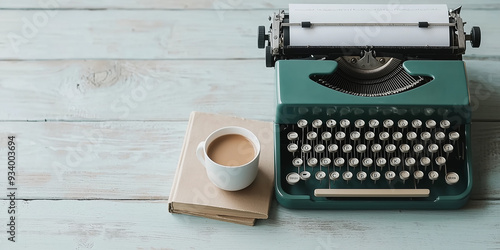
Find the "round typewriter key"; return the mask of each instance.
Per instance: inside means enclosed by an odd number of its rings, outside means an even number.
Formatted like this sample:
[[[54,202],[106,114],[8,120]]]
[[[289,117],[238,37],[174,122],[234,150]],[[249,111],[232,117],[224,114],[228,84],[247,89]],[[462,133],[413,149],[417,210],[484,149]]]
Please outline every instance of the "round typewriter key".
[[[322,158],[320,161],[320,165],[324,167],[326,167],[330,165],[331,163],[331,159],[329,158]]]
[[[394,121],[390,119],[387,119],[383,121],[383,126],[386,128],[392,128],[394,124]]]
[[[394,153],[396,151],[397,147],[393,144],[389,144],[385,146],[385,151],[388,153]]]
[[[330,172],[329,176],[330,180],[334,181],[338,179],[340,176],[339,172],[335,171],[331,172]]]
[[[356,147],[356,151],[359,153],[364,153],[366,151],[367,147],[365,144],[358,144]]]
[[[307,161],[308,166],[313,167],[317,166],[318,161],[317,158],[309,158]]]
[[[340,122],[340,126],[343,128],[348,128],[350,125],[350,121],[346,119],[342,119]]]
[[[301,167],[303,164],[303,160],[300,158],[295,158],[292,160],[292,164],[296,167]]]
[[[453,152],[453,148],[454,149],[452,145],[450,144],[445,144],[443,147],[444,152],[449,153]]]
[[[440,156],[436,158],[435,161],[438,166],[442,166],[446,164],[446,159],[444,157]]]
[[[371,171],[370,178],[374,181],[375,181],[379,180],[381,176],[379,172],[377,171],[373,171],[372,173]]]
[[[443,141],[445,138],[445,134],[442,132],[436,132],[435,135],[435,139],[438,141]]]
[[[435,171],[430,171],[428,174],[429,179],[433,181],[436,181],[439,177],[439,173]]]
[[[350,133],[350,139],[354,141],[358,140],[359,139],[361,134],[357,131],[354,131]]]
[[[289,132],[287,135],[288,140],[292,141],[297,139],[298,137],[298,133],[294,132]]]
[[[413,167],[416,163],[416,162],[415,158],[411,157],[407,158],[405,160],[405,165],[409,167]]]
[[[379,139],[383,141],[388,140],[390,136],[388,132],[381,132],[379,135]]]
[[[422,152],[424,148],[422,144],[415,144],[413,147],[414,152],[417,153],[417,154]]]
[[[312,148],[311,145],[307,144],[303,144],[301,148],[301,151],[304,153],[308,153],[310,152]]]
[[[446,129],[450,127],[450,121],[448,120],[442,120],[440,123],[440,127],[444,129]]]
[[[430,119],[431,120],[427,120],[426,123],[426,127],[430,129],[432,129],[436,127],[436,122],[434,120]]]
[[[410,150],[410,146],[407,144],[401,144],[399,148],[402,154],[403,153],[408,153]]]
[[[289,183],[287,184],[293,185],[299,182],[300,178],[300,175],[298,174],[299,173],[294,172],[287,174],[286,179],[286,181]]]
[[[364,158],[362,161],[363,166],[366,167],[371,167],[373,163],[373,160],[370,158]]]
[[[411,131],[412,132],[408,132],[407,135],[407,139],[410,141],[412,141],[416,139],[417,138],[417,134],[415,132]]]
[[[392,136],[394,141],[399,141],[403,138],[403,134],[400,132],[394,132]]]
[[[307,120],[303,119],[302,119],[298,121],[297,124],[299,128],[304,128],[306,127],[308,123]]]
[[[315,140],[317,137],[317,133],[313,131],[311,131],[307,133],[307,139],[310,140]]]
[[[325,148],[326,147],[322,144],[318,144],[314,147],[314,151],[317,153],[321,153],[324,152]]]
[[[322,121],[319,119],[317,119],[312,122],[312,126],[315,128],[320,128],[322,125]]]
[[[357,179],[361,181],[364,181],[367,177],[367,176],[366,172],[362,171],[359,171],[357,174]]]
[[[421,128],[422,124],[422,121],[418,119],[416,119],[412,121],[412,127],[416,129]]]
[[[298,145],[294,143],[290,143],[287,147],[287,150],[292,153],[296,152],[298,149]]]
[[[399,176],[401,180],[405,181],[406,180],[410,177],[410,173],[408,171],[404,170],[400,172],[399,171]]]
[[[363,128],[365,125],[365,124],[364,120],[359,119],[355,121],[355,127],[359,129]]]
[[[326,126],[329,128],[334,128],[336,125],[336,121],[334,119],[330,119],[326,121]]]
[[[459,180],[459,175],[457,173],[453,172],[450,172],[446,174],[445,179],[445,180],[448,185],[452,185],[457,183]]]
[[[453,141],[454,141],[458,140],[460,136],[458,132],[450,132],[449,135],[449,139]]]
[[[377,153],[381,151],[382,150],[382,146],[379,144],[373,144],[371,147],[372,152]]]
[[[322,140],[327,141],[331,139],[332,135],[330,132],[326,131],[325,133],[324,131],[321,135]]]
[[[398,157],[394,157],[390,159],[390,164],[391,166],[396,167],[400,165],[401,163],[401,159]]]
[[[300,178],[305,181],[306,180],[308,180],[309,179],[311,175],[310,172],[306,171],[302,171],[301,173],[300,171]]]
[[[347,181],[351,180],[353,176],[352,172],[348,171],[346,171],[342,174],[342,178]]]
[[[385,178],[390,181],[395,180],[393,179],[397,176],[396,175],[394,171],[388,171],[386,172],[385,173]]]
[[[406,129],[408,125],[408,121],[404,119],[402,119],[398,121],[398,127],[404,129],[405,127]]]
[[[375,119],[371,119],[369,122],[369,127],[372,128],[377,128],[379,125],[379,121]]]
[[[341,157],[337,157],[339,158],[334,159],[334,165],[337,167],[342,167],[345,163],[345,159]]]
[[[345,134],[344,132],[340,131],[338,132],[336,132],[335,135],[335,139],[338,141],[344,140],[346,135]]]
[[[315,177],[316,179],[321,181],[322,180],[326,177],[326,173],[323,171],[319,171],[315,173]]]
[[[342,150],[344,153],[348,153],[352,152],[352,146],[350,144],[346,144],[342,146]]]
[[[334,153],[338,151],[338,145],[336,144],[331,144],[328,146],[328,150],[330,153]]]
[[[372,140],[376,137],[375,136],[374,132],[370,131],[369,131],[365,133],[365,139],[368,140]]]
[[[385,166],[387,162],[385,158],[377,158],[376,161],[376,165],[379,167],[385,167]]]
[[[419,180],[423,178],[424,176],[424,172],[419,170],[415,171],[414,171],[413,175],[414,179]]]
[[[430,144],[428,147],[428,151],[431,153],[436,153],[439,149],[438,145],[434,144]]]
[[[359,163],[359,160],[356,158],[350,158],[349,161],[349,166],[352,167],[357,167]]]
[[[431,162],[430,158],[426,157],[422,157],[420,160],[420,164],[425,167],[429,166]]]
[[[431,138],[431,134],[428,132],[422,132],[420,136],[421,138],[421,140],[426,141],[427,141]]]

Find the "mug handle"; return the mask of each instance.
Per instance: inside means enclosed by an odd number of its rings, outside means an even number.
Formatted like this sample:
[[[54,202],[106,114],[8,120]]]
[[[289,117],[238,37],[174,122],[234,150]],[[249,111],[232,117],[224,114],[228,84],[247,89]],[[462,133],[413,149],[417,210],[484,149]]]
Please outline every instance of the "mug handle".
[[[197,147],[196,154],[197,157],[200,162],[204,165],[205,165],[205,161],[203,151],[204,153],[205,141],[203,141],[199,143]]]

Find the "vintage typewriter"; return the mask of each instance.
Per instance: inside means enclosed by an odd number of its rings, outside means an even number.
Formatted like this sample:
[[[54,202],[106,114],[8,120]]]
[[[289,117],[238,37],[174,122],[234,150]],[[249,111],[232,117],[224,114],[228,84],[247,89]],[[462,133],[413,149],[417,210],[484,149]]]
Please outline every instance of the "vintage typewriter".
[[[258,31],[258,48],[266,48],[266,66],[275,67],[276,77],[275,163],[275,188],[277,200],[284,207],[306,209],[448,209],[459,208],[467,202],[472,185],[471,146],[469,95],[465,69],[462,57],[466,49],[466,40],[474,47],[480,47],[480,27],[473,27],[469,34],[464,33],[464,23],[460,16],[461,8],[448,10],[446,5],[399,5],[395,7],[380,5],[289,5],[289,11],[281,10],[269,17],[271,24],[268,31],[261,25]]]

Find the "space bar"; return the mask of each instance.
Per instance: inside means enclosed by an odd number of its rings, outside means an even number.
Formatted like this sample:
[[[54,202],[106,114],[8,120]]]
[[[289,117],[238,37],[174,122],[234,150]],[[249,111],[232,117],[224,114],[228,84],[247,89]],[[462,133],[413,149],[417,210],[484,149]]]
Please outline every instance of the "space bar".
[[[430,189],[315,189],[313,194],[317,197],[428,197],[430,193]]]

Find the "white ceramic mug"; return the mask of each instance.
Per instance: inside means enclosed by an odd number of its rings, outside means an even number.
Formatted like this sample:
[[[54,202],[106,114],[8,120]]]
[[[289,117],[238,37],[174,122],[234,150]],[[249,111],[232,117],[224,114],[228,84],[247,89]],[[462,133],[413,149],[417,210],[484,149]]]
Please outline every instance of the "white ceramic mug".
[[[205,166],[207,174],[211,182],[218,187],[224,190],[231,191],[235,191],[243,189],[250,185],[256,178],[258,171],[258,165],[260,153],[260,144],[258,138],[250,131],[241,127],[236,127],[223,127],[211,133],[206,139],[206,140],[199,143],[196,152],[197,157],[201,163]],[[230,134],[235,134],[243,136],[251,142],[255,151],[255,157],[247,163],[237,166],[224,166],[213,161],[207,154],[207,149],[214,140],[222,136]]]

